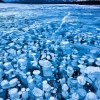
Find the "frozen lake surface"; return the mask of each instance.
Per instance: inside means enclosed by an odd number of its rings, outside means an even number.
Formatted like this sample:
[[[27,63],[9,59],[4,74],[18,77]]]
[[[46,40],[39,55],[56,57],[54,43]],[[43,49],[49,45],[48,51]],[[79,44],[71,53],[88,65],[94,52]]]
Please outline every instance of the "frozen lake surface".
[[[70,5],[45,5],[11,4],[0,4],[0,100],[8,100],[9,97],[12,100],[95,100],[100,99],[100,40],[100,6]]]

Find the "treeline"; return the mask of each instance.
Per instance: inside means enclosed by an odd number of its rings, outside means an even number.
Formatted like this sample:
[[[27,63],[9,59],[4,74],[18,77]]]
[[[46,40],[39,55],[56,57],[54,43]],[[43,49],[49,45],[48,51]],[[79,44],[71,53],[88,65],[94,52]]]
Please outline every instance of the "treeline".
[[[77,0],[73,1],[74,4],[78,4],[85,5],[100,5],[100,0]]]

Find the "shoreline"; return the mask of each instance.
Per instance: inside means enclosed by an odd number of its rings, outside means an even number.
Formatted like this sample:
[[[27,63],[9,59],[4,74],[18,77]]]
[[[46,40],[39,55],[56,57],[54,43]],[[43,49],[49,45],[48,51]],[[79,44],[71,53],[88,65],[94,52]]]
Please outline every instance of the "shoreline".
[[[2,2],[4,1],[0,2],[1,3],[5,3],[18,4],[72,4],[75,5],[73,4],[82,5],[100,5],[100,1],[84,1],[70,2]]]

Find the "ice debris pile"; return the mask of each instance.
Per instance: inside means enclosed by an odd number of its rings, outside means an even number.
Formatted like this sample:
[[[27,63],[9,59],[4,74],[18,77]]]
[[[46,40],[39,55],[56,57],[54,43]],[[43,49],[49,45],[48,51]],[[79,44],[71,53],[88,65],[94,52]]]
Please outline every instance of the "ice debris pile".
[[[0,39],[1,40],[0,45],[0,100],[99,100],[100,98],[100,33],[96,34],[89,32],[85,33],[84,31],[82,34],[81,30],[77,29],[76,28],[77,23],[75,24],[74,20],[72,21],[68,20],[64,22],[65,18],[59,28],[55,23],[49,23],[45,28],[44,26],[23,28],[21,32],[17,31],[18,32],[1,32]]]

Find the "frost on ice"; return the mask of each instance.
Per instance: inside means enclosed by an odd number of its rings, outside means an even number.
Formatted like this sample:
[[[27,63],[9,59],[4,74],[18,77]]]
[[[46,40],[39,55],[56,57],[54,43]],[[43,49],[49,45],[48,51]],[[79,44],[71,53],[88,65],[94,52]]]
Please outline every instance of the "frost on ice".
[[[46,5],[45,7],[41,5],[39,7],[35,6],[28,6],[28,5],[22,8],[0,8],[0,66],[0,100],[99,100],[100,98],[100,32],[98,23],[99,19],[98,19],[100,14],[97,8],[93,7],[86,8],[78,6],[74,7],[73,6],[55,5],[56,6]],[[9,16],[9,11],[12,12]],[[47,12],[51,12],[48,15]]]

